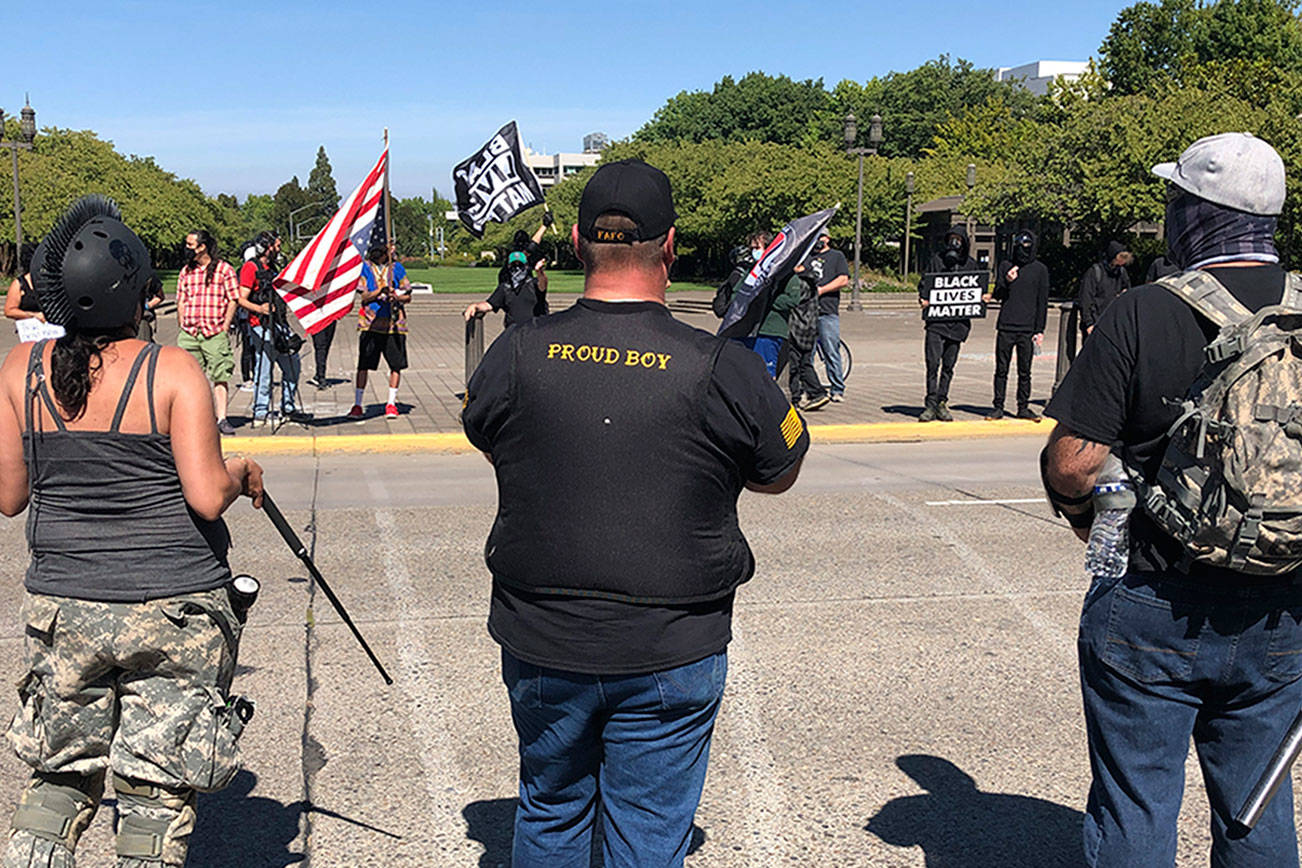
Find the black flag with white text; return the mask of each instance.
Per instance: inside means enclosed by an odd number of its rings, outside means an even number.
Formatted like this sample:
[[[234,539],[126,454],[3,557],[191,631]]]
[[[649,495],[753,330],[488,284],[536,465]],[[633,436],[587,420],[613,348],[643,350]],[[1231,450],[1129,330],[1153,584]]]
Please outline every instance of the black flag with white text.
[[[505,222],[524,210],[544,202],[542,189],[533,172],[524,162],[515,121],[511,121],[473,155],[455,167],[453,173],[457,212],[461,220],[477,238],[482,237],[485,225],[492,221]]]

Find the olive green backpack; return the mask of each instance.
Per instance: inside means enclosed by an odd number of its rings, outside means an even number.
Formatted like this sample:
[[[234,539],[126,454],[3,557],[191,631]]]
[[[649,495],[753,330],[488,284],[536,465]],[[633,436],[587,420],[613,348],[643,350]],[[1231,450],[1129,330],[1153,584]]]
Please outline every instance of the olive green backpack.
[[[1169,439],[1156,480],[1151,485],[1133,470],[1139,500],[1159,526],[1182,543],[1192,560],[1251,574],[1280,575],[1302,567],[1302,277],[1288,273],[1281,302],[1252,314],[1210,274],[1195,270],[1157,281],[1221,329],[1206,348],[1203,368],[1180,405],[1180,415],[1168,431]]]

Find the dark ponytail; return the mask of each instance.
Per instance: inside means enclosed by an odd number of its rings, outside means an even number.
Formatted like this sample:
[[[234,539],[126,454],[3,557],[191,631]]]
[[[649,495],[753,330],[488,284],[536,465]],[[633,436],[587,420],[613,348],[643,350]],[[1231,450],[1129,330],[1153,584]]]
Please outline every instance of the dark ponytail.
[[[54,342],[51,355],[52,367],[50,382],[54,396],[66,420],[71,421],[80,418],[85,412],[94,377],[103,366],[102,352],[114,340],[111,335],[71,332]]]
[[[213,283],[218,264],[218,245],[214,236],[207,229],[199,229],[192,232],[196,237],[196,243],[205,249],[210,259],[205,271],[205,286],[209,286]]]

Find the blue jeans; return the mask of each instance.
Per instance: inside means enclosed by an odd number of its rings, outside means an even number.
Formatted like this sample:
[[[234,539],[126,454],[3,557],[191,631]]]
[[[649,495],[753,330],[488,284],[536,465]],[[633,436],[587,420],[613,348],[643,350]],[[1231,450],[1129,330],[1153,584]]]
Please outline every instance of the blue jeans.
[[[775,336],[757,335],[758,336],[738,338],[739,342],[757,354],[763,359],[771,377],[777,378],[777,366],[780,352],[784,339]]]
[[[817,320],[818,328],[818,350],[824,360],[830,391],[833,396],[844,395],[845,385],[841,369],[839,323],[839,315],[829,315],[820,313]]]
[[[533,666],[502,650],[503,680],[508,689],[520,754],[520,798],[515,820],[512,863],[516,868],[588,866],[593,828],[600,810],[605,868],[681,866],[689,848],[693,818],[703,788],[713,727],[726,677],[726,651],[681,667],[633,676],[595,676]]]
[[[253,412],[255,420],[267,417],[271,397],[273,360],[281,368],[282,387],[281,412],[287,414],[297,410],[297,395],[301,364],[297,354],[276,352],[266,325],[249,328],[249,342],[255,358],[254,366],[255,386]]]
[[[1291,784],[1284,783],[1251,835],[1236,837],[1229,825],[1302,704],[1302,584],[1237,582],[1233,584],[1196,583],[1178,574],[1133,574],[1117,579],[1096,579],[1084,602],[1078,647],[1092,780],[1083,830],[1087,866],[1173,866],[1187,750],[1192,735],[1212,808],[1212,864],[1216,866],[1296,866],[1298,862]]]

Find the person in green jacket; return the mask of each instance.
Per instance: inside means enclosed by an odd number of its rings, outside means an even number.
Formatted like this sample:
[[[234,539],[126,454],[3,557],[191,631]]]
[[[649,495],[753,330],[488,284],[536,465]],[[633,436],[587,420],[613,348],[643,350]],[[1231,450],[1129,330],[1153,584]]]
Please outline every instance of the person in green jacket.
[[[765,313],[755,335],[736,339],[764,360],[770,376],[776,379],[780,368],[779,360],[783,355],[782,350],[788,336],[788,316],[800,302],[801,286],[798,278],[792,278],[786,282],[782,290],[770,295]],[[747,274],[751,265],[763,252],[772,238],[766,231],[759,231],[752,234],[749,239],[750,263],[738,261],[727,282],[720,287],[715,304],[717,314],[720,306],[725,313],[731,300],[732,290]]]

